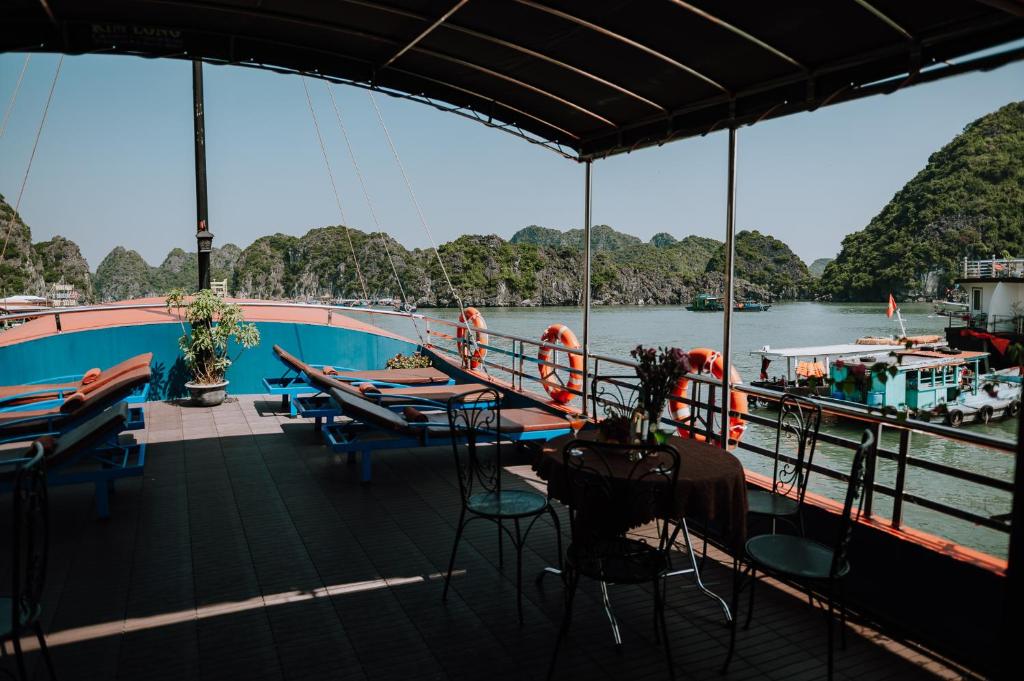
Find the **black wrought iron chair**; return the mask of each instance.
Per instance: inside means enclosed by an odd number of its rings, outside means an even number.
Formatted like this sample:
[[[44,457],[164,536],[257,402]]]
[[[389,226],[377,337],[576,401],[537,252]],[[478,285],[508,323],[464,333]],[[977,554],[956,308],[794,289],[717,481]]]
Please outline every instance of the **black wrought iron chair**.
[[[812,401],[797,395],[785,394],[780,401],[772,476],[772,486],[770,490],[748,490],[748,506],[750,514],[759,518],[770,520],[772,533],[776,533],[777,523],[780,519],[792,525],[802,537],[804,533],[802,509],[819,432],[822,415],[821,407]]]
[[[864,432],[861,442],[854,455],[843,510],[835,543],[830,547],[804,537],[785,534],[766,534],[753,537],[746,542],[744,560],[736,565],[733,598],[733,612],[738,614],[739,597],[744,577],[749,571],[750,585],[749,605],[744,629],[749,628],[753,613],[755,587],[758,571],[780,579],[799,583],[807,587],[809,596],[816,589],[827,609],[828,679],[833,679],[834,659],[834,612],[837,604],[840,612],[841,636],[845,646],[846,605],[843,590],[843,580],[850,571],[849,546],[853,528],[860,516],[865,470],[865,460],[876,445],[874,437],[869,429]],[[729,649],[722,673],[727,670],[735,648],[737,615],[733,620]],[[853,507],[857,504],[857,516],[853,517]]]
[[[503,568],[503,536],[508,533],[516,552],[517,617],[522,624],[522,549],[536,520],[546,513],[550,515],[555,528],[560,569],[562,549],[560,525],[557,514],[545,495],[535,492],[502,488],[502,448],[509,444],[496,435],[501,431],[501,395],[495,390],[489,388],[449,398],[447,409],[454,457],[457,469],[461,499],[461,509],[451,556],[445,580],[443,599],[447,596],[458,548],[465,526],[474,519],[486,519],[498,525],[499,568]],[[514,531],[507,528],[504,521],[511,521]],[[525,529],[521,525],[528,520]]]
[[[12,565],[11,570],[12,584],[10,597],[0,597],[0,648],[5,650],[8,640],[12,644],[19,678],[25,681],[29,679],[20,640],[28,632],[34,633],[51,679],[56,677],[40,621],[42,596],[48,557],[48,506],[44,451],[43,445],[37,441],[32,444],[31,458],[13,472],[13,521],[11,553]]]
[[[673,513],[680,462],[679,453],[669,445],[624,445],[586,440],[573,440],[563,448],[564,493],[559,495],[570,507],[571,537],[562,574],[565,587],[565,611],[550,664],[548,678],[553,676],[559,650],[571,623],[573,602],[580,578],[585,577],[600,582],[604,604],[618,641],[617,626],[609,606],[606,584],[650,584],[653,592],[655,634],[664,644],[670,679],[675,677],[664,612],[665,598],[665,576],[671,569],[669,552],[679,527],[666,521]],[[628,534],[632,527],[655,519],[656,535],[651,542]]]

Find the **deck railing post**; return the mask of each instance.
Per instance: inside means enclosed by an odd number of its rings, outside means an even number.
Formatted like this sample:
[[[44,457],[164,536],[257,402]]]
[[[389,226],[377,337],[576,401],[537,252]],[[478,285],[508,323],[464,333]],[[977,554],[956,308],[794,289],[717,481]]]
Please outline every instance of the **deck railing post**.
[[[907,465],[911,438],[911,431],[907,429],[900,430],[900,438],[893,506],[891,525],[895,529],[899,529],[902,522],[902,507]]]
[[[884,425],[880,422],[875,424],[874,429],[875,443],[877,444],[869,450],[865,464],[864,485],[862,512],[863,517],[871,518],[873,510],[873,497],[877,459],[877,450],[881,445],[881,441]]]

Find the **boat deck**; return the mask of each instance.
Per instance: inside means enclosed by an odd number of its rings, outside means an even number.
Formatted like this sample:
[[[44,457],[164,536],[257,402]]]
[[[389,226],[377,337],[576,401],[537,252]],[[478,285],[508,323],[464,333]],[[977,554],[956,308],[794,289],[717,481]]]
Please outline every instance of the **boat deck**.
[[[561,584],[553,577],[537,589],[532,576],[555,558],[554,532],[546,522],[538,523],[524,556],[524,626],[515,617],[514,554],[507,545],[504,571],[499,571],[494,525],[475,522],[466,530],[448,603],[442,603],[440,573],[446,568],[460,505],[449,449],[393,450],[376,457],[373,485],[359,485],[357,467],[334,460],[308,422],[286,418],[270,398],[244,396],[214,409],[183,408],[169,403],[148,404],[147,429],[137,435],[149,442],[145,477],[119,481],[108,521],[95,521],[89,485],[51,489],[52,549],[45,600],[45,627],[59,675],[65,679],[543,679],[562,614]],[[737,654],[727,677],[719,674],[729,637],[718,606],[680,576],[669,586],[668,617],[678,676],[693,679],[823,679],[826,649],[823,617],[799,594],[780,588],[760,587],[752,629],[740,634]],[[664,679],[667,674],[662,650],[652,643],[651,596],[644,587],[611,587],[624,638],[624,654],[616,655],[596,585],[584,583],[578,596],[571,633],[560,657],[556,679]],[[837,679],[957,678],[964,673],[869,629],[852,624],[847,649],[837,653]],[[723,555],[712,550],[704,580],[727,595],[732,580]],[[516,485],[530,485],[528,460],[510,467]],[[39,679],[45,675],[37,654],[28,655]],[[0,527],[7,537],[10,515],[2,514]]]

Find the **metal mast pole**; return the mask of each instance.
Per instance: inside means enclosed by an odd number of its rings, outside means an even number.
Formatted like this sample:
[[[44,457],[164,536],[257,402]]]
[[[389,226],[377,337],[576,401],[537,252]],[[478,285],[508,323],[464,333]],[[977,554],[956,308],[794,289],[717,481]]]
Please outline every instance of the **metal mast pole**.
[[[210,256],[213,235],[208,230],[208,212],[204,112],[202,60],[193,60],[192,65],[195,147],[195,172],[197,219],[198,273],[198,290],[210,289]]]
[[[583,322],[583,340],[582,344],[583,358],[582,413],[586,414],[588,409],[589,359],[589,330],[591,299],[591,203],[592,176],[591,171],[591,160],[586,160],[585,168],[583,249],[584,251],[583,284],[584,311]]]
[[[734,242],[735,230],[736,195],[736,184],[737,130],[732,125],[729,129],[728,148],[727,203],[725,253],[724,307],[723,328],[723,375],[721,412],[722,416],[722,448],[728,448],[730,392],[731,358],[731,327],[734,302],[734,292],[733,283],[735,248]]]

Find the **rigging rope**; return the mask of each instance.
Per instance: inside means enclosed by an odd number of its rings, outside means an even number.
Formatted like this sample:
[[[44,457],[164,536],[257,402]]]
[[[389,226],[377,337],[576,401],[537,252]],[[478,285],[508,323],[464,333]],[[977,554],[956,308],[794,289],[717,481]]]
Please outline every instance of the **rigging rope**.
[[[3,246],[0,250],[0,264],[4,260],[13,226],[18,215],[22,198],[25,190],[43,128],[45,124],[57,81],[61,70],[64,56],[61,55],[52,81],[39,125],[35,137],[28,162],[16,200],[11,217],[8,223]]]
[[[388,129],[372,92],[368,90],[368,95],[376,114],[377,118],[384,133],[405,183],[421,224],[429,239],[433,250],[449,288],[459,307],[462,318],[467,329],[466,337],[469,341],[471,348],[475,351],[477,346],[476,333],[472,331],[471,325],[465,314],[465,308],[461,298],[452,283],[419,203],[413,190],[412,186]],[[486,364],[483,369],[486,373]]]
[[[319,124],[313,106],[306,81],[306,77],[302,76],[301,78],[307,101],[314,125],[317,137],[330,180],[335,199],[341,218],[342,226],[348,242],[364,299],[369,300],[367,289],[359,264],[349,230],[347,226],[347,222],[326,150],[321,133]]]
[[[383,246],[399,289],[400,295],[404,306],[408,307],[408,299],[387,243],[387,236],[382,227],[377,215],[366,184],[365,179],[356,158],[347,130],[340,115],[340,111],[338,107],[329,83],[324,81],[325,88],[330,96],[331,103],[344,139],[348,153],[358,179],[363,195],[376,230],[380,235],[380,239]],[[425,341],[416,321],[415,317],[411,317],[416,332],[422,342]]]
[[[25,57],[23,65],[16,82],[15,87],[5,112],[2,122],[0,122],[0,139],[2,139],[15,104],[23,79],[30,61],[31,56],[30,54]]]

